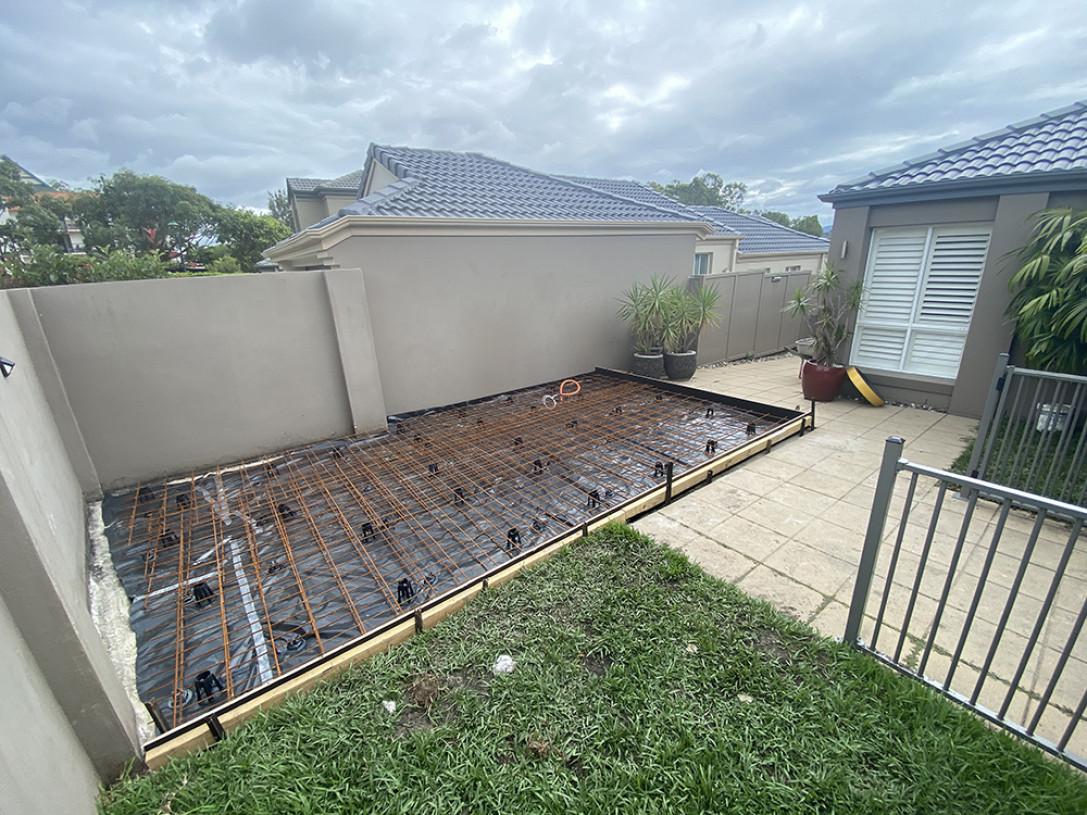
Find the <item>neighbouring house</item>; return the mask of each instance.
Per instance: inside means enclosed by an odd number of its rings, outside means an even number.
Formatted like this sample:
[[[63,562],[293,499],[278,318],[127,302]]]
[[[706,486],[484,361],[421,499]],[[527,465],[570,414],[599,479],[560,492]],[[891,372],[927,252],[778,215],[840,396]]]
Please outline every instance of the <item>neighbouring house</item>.
[[[836,209],[829,256],[852,278],[862,278],[867,291],[849,351],[849,362],[861,368],[885,397],[945,409],[961,415],[979,416],[983,408],[997,355],[1010,349],[1013,329],[1004,314],[1010,301],[1009,280],[1016,264],[1015,253],[1028,241],[1031,215],[1043,209],[1062,206],[1087,207],[1087,103],[1079,102],[839,185],[821,198]]]
[[[736,257],[731,270],[736,272],[757,271],[772,275],[779,275],[796,272],[820,271],[826,263],[830,240],[792,229],[759,215],[735,212],[718,207],[689,205],[689,209],[715,226],[715,235],[741,235],[736,248]]]
[[[56,188],[32,173],[13,160],[8,158],[18,171],[20,180],[31,192],[39,194],[46,194],[63,198],[72,194],[68,190]],[[73,219],[65,217],[63,221],[64,234],[60,237],[65,251],[69,253],[78,254],[84,253],[84,239],[79,226]],[[0,223],[11,220],[15,215],[0,206]]]
[[[296,230],[302,230],[338,212],[341,208],[349,205],[358,199],[363,175],[361,169],[333,179],[305,178],[287,177],[286,182],[287,194],[295,222],[294,226]]]
[[[596,302],[594,320],[611,319],[615,295],[631,283],[657,274],[689,279],[691,286],[715,285],[721,293],[722,325],[704,332],[699,342],[700,360],[709,362],[777,351],[797,340],[799,321],[781,315],[783,305],[825,259],[826,241],[801,234],[764,219],[716,210],[704,214],[633,181],[541,173],[478,154],[373,145],[358,183],[358,199],[312,224],[265,253],[284,270],[360,267],[369,272],[383,296],[379,321],[396,319],[385,314],[390,289],[419,274],[418,289],[449,286],[451,302],[475,296],[469,285],[493,275],[537,283],[550,278],[556,258],[565,258],[581,292],[580,309]],[[308,209],[313,199],[291,194],[293,215],[304,224],[326,210]],[[288,179],[288,190],[316,190],[330,187],[326,180]],[[673,252],[678,235],[683,235],[687,261],[679,262]],[[447,326],[459,343],[471,343],[461,327]],[[605,354],[608,364],[625,365],[625,360]],[[744,232],[727,225],[726,218],[742,225]],[[353,176],[341,185],[344,189],[356,183]],[[671,243],[666,262],[660,253]],[[598,342],[589,347],[600,358]]]
[[[654,274],[688,278],[697,239],[710,235],[710,227],[695,216],[649,205],[477,154],[372,145],[367,154],[357,200],[264,252],[286,272],[323,269],[361,270],[368,315],[388,413],[422,409],[566,376],[601,365],[626,369],[630,361],[629,329],[616,317],[617,297],[634,282],[646,281]],[[400,369],[414,372],[410,377],[390,374]]]

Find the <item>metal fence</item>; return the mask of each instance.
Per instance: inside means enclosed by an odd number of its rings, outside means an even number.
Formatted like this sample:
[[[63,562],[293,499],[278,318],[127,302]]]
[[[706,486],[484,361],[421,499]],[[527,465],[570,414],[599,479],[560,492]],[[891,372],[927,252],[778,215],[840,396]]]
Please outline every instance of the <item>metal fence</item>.
[[[967,473],[971,477],[994,482],[1080,506],[1087,504],[1087,435],[1084,431],[1084,421],[1087,416],[1087,377],[1053,373],[1016,367],[1008,364],[1008,354],[1001,354],[998,360]]]
[[[1081,769],[1087,771],[1087,727],[1077,731],[1087,705],[1087,637],[1081,637],[1087,612],[1087,553],[1080,545],[1087,509],[1014,489],[913,463],[901,458],[904,441],[898,437],[887,440],[845,632],[846,641]],[[893,498],[896,484],[906,486],[900,511]],[[964,501],[954,495],[959,483],[970,489]],[[998,496],[1000,504],[978,499],[982,494]]]

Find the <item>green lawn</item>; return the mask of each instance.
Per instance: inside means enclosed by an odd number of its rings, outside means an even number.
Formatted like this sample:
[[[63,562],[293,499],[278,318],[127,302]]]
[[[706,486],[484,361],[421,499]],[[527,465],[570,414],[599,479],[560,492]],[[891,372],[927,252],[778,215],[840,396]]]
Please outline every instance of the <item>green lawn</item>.
[[[678,812],[783,813],[1087,813],[1087,779],[981,722],[955,705],[839,644],[826,640],[626,527],[614,524],[499,589],[490,591],[439,627],[258,719],[206,752],[172,763],[148,777],[129,780],[104,793],[100,805],[105,813],[604,813]],[[503,652],[517,660],[513,675],[495,676],[490,668]],[[383,699],[398,703],[392,716],[381,707]]]

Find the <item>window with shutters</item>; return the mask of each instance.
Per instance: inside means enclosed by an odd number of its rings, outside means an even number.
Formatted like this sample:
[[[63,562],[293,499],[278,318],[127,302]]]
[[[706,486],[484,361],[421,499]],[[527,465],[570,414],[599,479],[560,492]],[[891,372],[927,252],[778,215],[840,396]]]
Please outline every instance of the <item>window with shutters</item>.
[[[865,279],[866,292],[853,341],[851,364],[884,370],[951,378],[957,375],[991,236],[990,226],[959,226],[888,228],[874,230]]]

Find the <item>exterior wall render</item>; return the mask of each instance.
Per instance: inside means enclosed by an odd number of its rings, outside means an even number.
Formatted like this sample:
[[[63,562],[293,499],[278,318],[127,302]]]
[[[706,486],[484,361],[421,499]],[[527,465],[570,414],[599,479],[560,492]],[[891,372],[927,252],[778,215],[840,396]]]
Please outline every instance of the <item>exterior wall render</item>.
[[[0,380],[0,529],[5,561],[0,573],[0,599],[5,610],[0,635],[14,656],[6,672],[14,684],[4,707],[5,726],[36,707],[44,718],[33,727],[18,730],[31,746],[38,733],[52,743],[55,761],[46,767],[50,778],[43,783],[43,796],[53,795],[52,788],[70,783],[74,789],[85,789],[88,763],[103,781],[115,778],[127,760],[140,751],[134,713],[91,618],[88,606],[87,538],[83,492],[39,379],[37,359],[24,341],[11,302],[11,292],[0,292],[0,348],[18,364],[11,377]],[[24,779],[42,778],[43,767],[36,762],[33,745],[13,756],[4,768]],[[6,788],[0,787],[0,810],[9,811]],[[18,744],[22,741],[5,729],[6,740]],[[62,713],[63,727],[58,724],[57,707]],[[39,811],[67,811],[43,806]]]
[[[827,254],[823,252],[813,252],[809,253],[785,253],[739,254],[736,261],[735,272],[762,272],[774,275],[783,275],[788,273],[787,268],[799,265],[801,272],[809,273],[821,270],[826,264]]]
[[[845,258],[838,261],[848,280],[862,278],[866,268],[873,230],[883,227],[984,223],[993,224],[992,237],[957,378],[953,380],[866,369],[864,373],[885,398],[943,409],[965,416],[980,416],[997,355],[1007,350],[1011,341],[1011,326],[1006,324],[1004,312],[1010,299],[1008,284],[1010,272],[1007,254],[1023,245],[1029,232],[1024,220],[1034,212],[1048,205],[1048,193],[1027,194],[945,200],[864,207],[836,208],[830,259],[841,258],[843,242],[847,247]]]
[[[0,768],[0,812],[26,814],[67,813],[93,815],[99,779],[94,766],[79,741],[60,706],[52,695],[47,681],[8,610],[5,601],[0,596],[0,643],[6,657],[0,663],[0,687],[4,687],[5,703],[0,707]]]
[[[682,280],[688,278],[695,247],[694,233],[663,235],[628,233],[554,236],[452,235],[428,236],[425,231],[402,235],[378,235],[348,238],[329,250],[338,266],[363,269],[370,301],[381,384],[388,411],[395,414],[474,398],[605,366],[627,369],[630,361],[630,333],[616,315],[618,295],[632,283],[659,273]]]
[[[159,476],[358,431],[383,430],[385,413],[379,400],[362,396],[374,380],[365,288],[341,273],[332,286],[357,302],[332,308],[324,272],[298,274],[131,281],[38,289],[32,293],[53,358],[102,486],[107,489]],[[345,360],[351,361],[350,371],[368,379],[365,383],[345,383]]]

